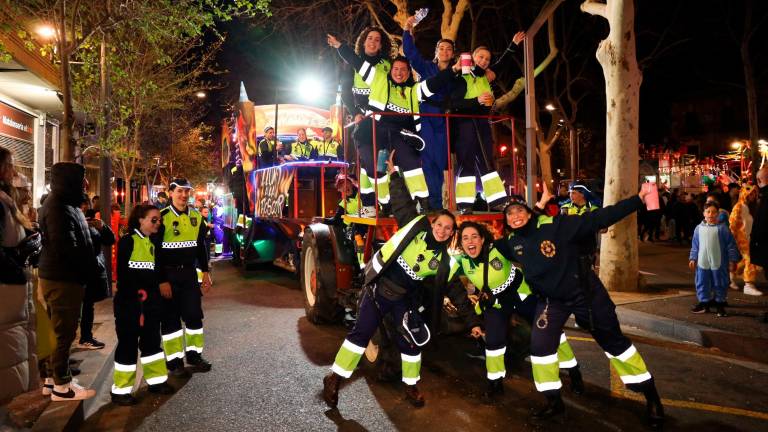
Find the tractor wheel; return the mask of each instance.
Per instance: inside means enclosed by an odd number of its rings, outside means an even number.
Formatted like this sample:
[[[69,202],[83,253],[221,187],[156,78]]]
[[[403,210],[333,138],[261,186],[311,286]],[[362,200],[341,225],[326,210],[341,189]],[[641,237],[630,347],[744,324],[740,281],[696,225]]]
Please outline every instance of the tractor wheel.
[[[300,285],[303,292],[306,315],[309,321],[316,324],[323,323],[334,323],[339,321],[342,315],[342,308],[338,305],[336,293],[336,271],[330,233],[327,226],[316,224],[307,228],[303,237],[300,266]]]

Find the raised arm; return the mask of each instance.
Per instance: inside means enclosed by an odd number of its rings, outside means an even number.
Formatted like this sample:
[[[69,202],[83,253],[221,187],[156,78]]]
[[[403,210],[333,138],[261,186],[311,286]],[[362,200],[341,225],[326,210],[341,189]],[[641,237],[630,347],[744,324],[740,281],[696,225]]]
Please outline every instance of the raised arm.
[[[403,52],[414,70],[424,79],[430,77],[435,73],[437,68],[435,64],[421,56],[416,46],[412,35],[409,30],[404,30],[403,35]]]

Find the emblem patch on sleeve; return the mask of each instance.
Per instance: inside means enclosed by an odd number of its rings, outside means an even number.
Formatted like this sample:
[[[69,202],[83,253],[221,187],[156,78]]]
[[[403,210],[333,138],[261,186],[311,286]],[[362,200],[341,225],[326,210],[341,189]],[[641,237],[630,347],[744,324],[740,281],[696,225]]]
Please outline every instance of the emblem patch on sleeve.
[[[555,244],[548,240],[544,240],[540,245],[540,250],[543,255],[549,258],[553,257],[556,253],[556,249]]]
[[[490,263],[491,267],[495,270],[498,271],[502,269],[503,265],[503,264],[499,258],[494,258]]]

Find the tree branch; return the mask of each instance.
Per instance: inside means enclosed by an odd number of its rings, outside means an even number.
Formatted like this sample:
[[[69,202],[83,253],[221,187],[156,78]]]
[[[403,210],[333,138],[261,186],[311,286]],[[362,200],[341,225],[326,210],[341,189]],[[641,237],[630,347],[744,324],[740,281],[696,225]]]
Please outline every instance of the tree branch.
[[[581,4],[580,7],[582,11],[590,14],[600,16],[607,19],[607,4],[600,2],[596,0],[587,0]]]

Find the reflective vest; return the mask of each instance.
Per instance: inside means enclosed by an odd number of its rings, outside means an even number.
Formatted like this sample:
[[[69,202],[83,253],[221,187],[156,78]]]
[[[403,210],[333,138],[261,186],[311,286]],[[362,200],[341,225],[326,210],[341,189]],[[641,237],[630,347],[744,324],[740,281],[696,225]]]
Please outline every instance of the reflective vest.
[[[338,206],[341,207],[346,215],[350,215],[357,216],[359,212],[359,208],[358,203],[359,195],[354,197],[349,197],[344,200],[339,201]],[[345,221],[346,226],[352,223]]]
[[[440,253],[435,255],[433,251],[427,249],[427,245],[424,239],[426,235],[425,229],[429,229],[429,223],[425,216],[420,215],[398,230],[381,248],[366,265],[365,274],[365,284],[373,281],[390,262],[396,260],[398,265],[415,280],[419,280],[431,275],[435,275],[442,257]],[[403,242],[410,240],[398,257],[395,253]],[[450,265],[454,264],[454,258],[450,257]],[[418,257],[423,253],[423,258]]]
[[[478,290],[488,290],[492,295],[497,296],[508,289],[516,289],[517,297],[512,301],[524,301],[531,293],[530,288],[523,278],[523,272],[500,253],[496,248],[492,247],[488,253],[487,262],[477,263],[467,255],[461,255],[451,269],[451,277],[463,273]],[[484,275],[486,263],[488,264],[487,287],[485,286]],[[493,307],[499,309],[503,306],[497,299]],[[481,314],[480,304],[478,303],[475,308],[477,313]]]
[[[466,82],[466,91],[464,99],[476,99],[482,94],[486,92],[492,93],[489,81],[485,75],[477,77],[471,74],[466,74],[462,76]]]
[[[589,211],[591,212],[600,208],[593,204],[588,202],[583,206],[580,207],[571,202],[561,206],[561,212],[567,215],[582,215]]]
[[[128,263],[129,270],[152,271],[155,269],[155,253],[154,246],[149,237],[142,234],[139,230],[135,229],[131,237],[133,241],[133,248]]]
[[[337,158],[339,157],[338,153],[340,145],[334,138],[329,141],[312,141],[312,145],[317,151],[319,157],[332,157]]]
[[[303,143],[296,141],[291,144],[291,156],[298,158],[309,159],[311,155],[313,147],[308,140]]]
[[[162,213],[163,224],[165,228],[161,247],[164,249],[174,249],[197,248],[197,240],[201,224],[204,224],[202,215],[196,210],[192,208],[188,208],[187,213],[178,214],[175,209],[172,205],[165,209]]]
[[[367,70],[362,70],[360,71],[355,71],[353,84],[352,93],[358,95],[368,95],[371,93],[371,89],[369,85],[370,80],[368,81],[359,73],[362,72],[367,78],[368,76]],[[391,68],[390,62],[382,58],[374,67],[375,73],[386,76],[389,72]],[[366,63],[370,68],[370,64]]]
[[[371,85],[371,93],[369,97],[369,105],[372,110],[395,112],[405,114],[412,113],[419,114],[419,102],[424,99],[421,95],[422,87],[426,87],[426,81],[406,87],[397,85],[388,78],[388,75],[376,74]],[[420,131],[421,127],[419,115],[415,115],[412,117],[415,124],[415,131]],[[381,116],[377,115],[375,120],[380,120]]]

